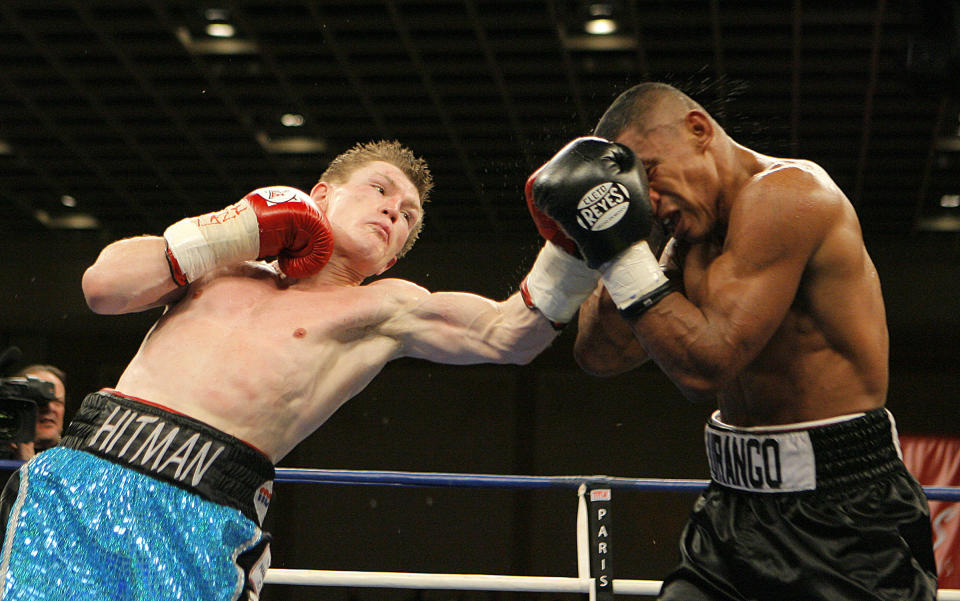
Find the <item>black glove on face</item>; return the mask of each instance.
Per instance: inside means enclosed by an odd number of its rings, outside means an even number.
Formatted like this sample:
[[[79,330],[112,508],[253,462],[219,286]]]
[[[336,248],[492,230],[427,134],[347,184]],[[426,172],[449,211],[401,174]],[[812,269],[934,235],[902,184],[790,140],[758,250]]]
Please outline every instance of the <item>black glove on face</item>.
[[[590,268],[598,268],[635,243],[646,238],[651,232],[655,219],[644,168],[629,148],[621,144],[594,137],[583,137],[572,141],[547,162],[537,175],[532,187],[533,201],[537,208],[559,224],[565,233],[576,242]]]

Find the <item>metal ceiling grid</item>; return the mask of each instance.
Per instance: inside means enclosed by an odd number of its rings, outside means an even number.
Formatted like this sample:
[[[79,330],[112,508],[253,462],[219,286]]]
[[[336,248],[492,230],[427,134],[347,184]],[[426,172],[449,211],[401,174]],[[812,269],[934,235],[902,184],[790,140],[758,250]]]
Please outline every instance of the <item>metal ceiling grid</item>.
[[[528,237],[533,233],[521,195],[526,176],[571,137],[586,134],[618,92],[646,78],[667,80],[688,89],[726,125],[736,139],[762,152],[814,159],[828,169],[860,211],[866,231],[904,235],[916,226],[924,198],[938,191],[950,167],[936,147],[958,110],[950,95],[919,87],[907,67],[907,56],[920,21],[912,6],[883,0],[847,2],[676,0],[618,1],[622,30],[606,41],[580,33],[573,23],[584,3],[556,0],[260,0],[219,2],[237,28],[233,54],[223,54],[202,34],[203,12],[212,2],[144,0],[5,0],[0,9],[0,195],[13,209],[0,212],[0,229],[44,231],[80,213],[94,217],[110,238],[158,231],[178,218],[221,207],[258,186],[282,183],[309,189],[331,157],[360,140],[396,137],[429,160],[438,185],[427,214],[427,236],[445,241],[467,236]],[[311,152],[276,152],[291,129],[279,125],[285,112],[305,116],[296,133],[319,143]],[[63,207],[62,196],[76,198],[76,207]]]

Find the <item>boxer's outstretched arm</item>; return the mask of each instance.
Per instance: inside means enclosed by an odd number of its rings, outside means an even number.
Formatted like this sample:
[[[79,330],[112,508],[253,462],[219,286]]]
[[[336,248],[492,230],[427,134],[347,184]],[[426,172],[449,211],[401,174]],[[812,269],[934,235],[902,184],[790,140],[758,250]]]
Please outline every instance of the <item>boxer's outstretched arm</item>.
[[[578,329],[574,349],[574,356],[579,366],[588,373],[602,377],[613,376],[634,369],[648,360],[648,354],[637,339],[629,323],[621,317],[613,301],[602,285],[598,285],[594,292],[580,307],[578,319]]]
[[[559,333],[539,311],[528,308],[518,292],[500,303],[481,296],[459,292],[443,292],[431,293],[408,282],[393,281],[399,293],[398,305],[392,311],[392,315],[381,325],[381,333],[399,341],[398,356],[419,358],[441,363],[466,365],[479,363],[526,364],[547,347]]]
[[[173,303],[183,296],[187,288],[178,286],[171,276],[170,267],[166,259],[166,242],[162,236],[141,236],[116,241],[104,248],[94,263],[85,272],[82,279],[82,287],[87,304],[94,312],[102,314],[120,314],[140,311]]]

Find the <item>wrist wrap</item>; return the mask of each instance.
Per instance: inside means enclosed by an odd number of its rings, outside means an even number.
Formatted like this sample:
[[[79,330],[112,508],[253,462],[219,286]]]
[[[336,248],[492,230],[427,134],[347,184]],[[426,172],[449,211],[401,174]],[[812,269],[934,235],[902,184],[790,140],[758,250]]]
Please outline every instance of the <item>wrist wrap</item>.
[[[669,294],[677,290],[676,286],[669,280],[668,281],[642,297],[635,302],[619,310],[620,315],[624,318],[630,321],[634,321],[655,305],[661,300]]]

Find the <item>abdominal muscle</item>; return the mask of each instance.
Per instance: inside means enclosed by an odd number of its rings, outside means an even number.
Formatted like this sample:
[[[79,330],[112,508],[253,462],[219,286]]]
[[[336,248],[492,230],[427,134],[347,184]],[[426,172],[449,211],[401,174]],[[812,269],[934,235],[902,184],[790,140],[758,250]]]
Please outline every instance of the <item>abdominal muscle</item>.
[[[342,288],[280,287],[274,278],[224,277],[193,285],[186,298],[168,310],[149,333],[117,384],[116,391],[183,413],[250,444],[276,462],[325,421],[339,406],[365,387],[392,356],[396,344],[388,338],[369,335],[371,322],[382,299],[362,287]]]
[[[718,405],[724,422],[743,427],[800,423],[865,411],[883,406],[885,399],[885,379],[859,369],[853,359],[833,347],[809,318],[793,309],[763,350],[718,396]]]

